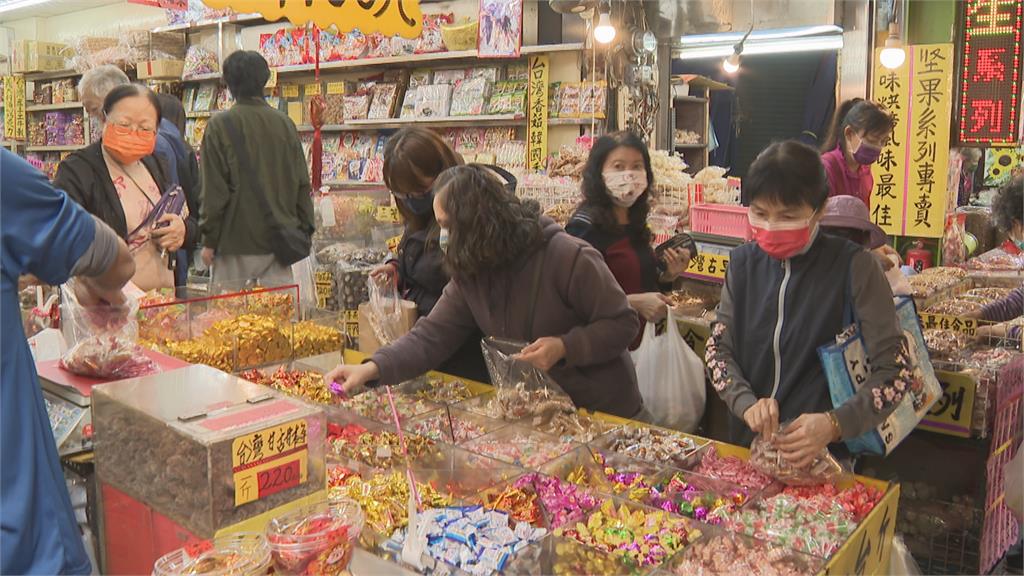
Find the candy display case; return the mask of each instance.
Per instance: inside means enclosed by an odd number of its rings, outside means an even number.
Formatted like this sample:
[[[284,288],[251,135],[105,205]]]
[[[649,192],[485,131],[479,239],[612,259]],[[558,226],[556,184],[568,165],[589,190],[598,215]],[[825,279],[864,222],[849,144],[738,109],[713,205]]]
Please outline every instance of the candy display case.
[[[563,576],[586,574],[610,574],[626,576],[647,574],[649,569],[640,567],[622,558],[613,556],[586,546],[570,538],[551,536],[540,543],[525,550],[510,561],[503,573],[507,576],[533,576],[539,574],[549,574]]]
[[[456,405],[480,394],[462,380],[444,377],[436,374],[428,374],[414,379],[395,387],[397,391],[441,404]]]
[[[403,429],[407,434],[414,434],[427,437],[435,441],[440,441],[455,444],[461,444],[495,431],[509,425],[505,422],[456,408],[446,407],[422,414],[402,423]]]
[[[510,425],[465,443],[463,449],[527,468],[537,468],[576,448],[579,445],[533,431],[529,428],[517,425]]]
[[[651,488],[662,474],[660,466],[632,459],[619,453],[604,451],[587,446],[581,446],[541,467],[540,471],[595,493],[619,497],[641,502],[647,497]]]
[[[595,447],[613,452],[618,452],[637,460],[642,460],[661,466],[666,465],[681,469],[688,469],[700,462],[706,449],[712,444],[708,440],[665,429],[644,427],[633,424],[624,426],[592,443]]]
[[[702,537],[679,553],[663,568],[665,574],[674,574],[680,576],[730,576],[738,574],[773,574],[781,576],[813,576],[819,574],[825,566],[821,559],[764,541],[720,529],[708,528]]]
[[[328,451],[331,457],[347,466],[351,466],[353,462],[377,470],[387,470],[413,465],[420,465],[430,467],[439,466],[450,459],[449,453],[454,447],[447,444],[440,443],[423,436],[396,433],[394,427],[357,416],[350,416],[345,424],[329,424],[328,440],[330,445]]]
[[[94,387],[93,394],[96,469],[99,479],[163,514],[199,537],[209,538],[221,528],[235,524],[323,488],[325,475],[324,457],[325,419],[321,410],[273,391],[205,366],[192,366],[181,369]]]

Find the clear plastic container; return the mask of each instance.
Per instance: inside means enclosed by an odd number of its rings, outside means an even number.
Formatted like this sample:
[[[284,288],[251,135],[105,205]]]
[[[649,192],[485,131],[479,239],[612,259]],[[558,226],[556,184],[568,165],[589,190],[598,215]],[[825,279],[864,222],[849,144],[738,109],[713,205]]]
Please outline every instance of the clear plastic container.
[[[304,507],[272,520],[267,527],[266,537],[269,544],[276,574],[285,575],[316,574],[323,575],[340,575],[346,571],[351,560],[354,547],[363,526],[363,512],[358,504],[349,499],[335,499],[329,503],[324,502]]]
[[[270,546],[262,533],[239,533],[214,540],[210,548],[201,551],[182,548],[165,555],[156,561],[153,568],[153,576],[176,576],[193,575],[216,576],[257,576],[267,574],[272,564]]]
[[[417,416],[407,422],[403,422],[403,430],[407,433],[425,436],[435,441],[460,444],[471,440],[507,426],[506,422],[486,417],[475,413],[454,408],[443,408],[438,410]]]
[[[510,425],[494,432],[475,439],[463,445],[466,450],[492,458],[528,468],[536,468],[574,449],[580,445],[569,442],[516,425]]]

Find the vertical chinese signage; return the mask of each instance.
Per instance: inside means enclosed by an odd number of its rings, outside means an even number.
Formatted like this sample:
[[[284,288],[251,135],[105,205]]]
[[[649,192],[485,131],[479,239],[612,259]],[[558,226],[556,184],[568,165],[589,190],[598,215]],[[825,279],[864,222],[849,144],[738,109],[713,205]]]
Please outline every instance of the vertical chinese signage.
[[[893,113],[896,123],[892,137],[873,168],[875,183],[871,201],[872,220],[890,234],[923,237],[941,237],[943,233],[948,182],[946,176],[949,154],[949,141],[952,110],[952,81],[953,53],[951,44],[909,46],[907,64],[893,71],[880,66],[876,52],[873,98]]]
[[[547,149],[549,60],[547,56],[535,56],[530,58],[529,69],[528,139],[527,164],[530,170],[542,170],[546,168]]]
[[[1022,33],[1024,29],[1024,0],[964,0],[963,59],[959,78],[960,86],[958,142],[962,145],[1001,145],[1017,143],[1018,138],[1017,128],[1021,105],[1021,81]]]
[[[24,78],[20,76],[3,76],[3,83],[4,122],[3,135],[5,140],[15,140],[22,141],[26,139],[26,116],[25,103],[26,95]]]

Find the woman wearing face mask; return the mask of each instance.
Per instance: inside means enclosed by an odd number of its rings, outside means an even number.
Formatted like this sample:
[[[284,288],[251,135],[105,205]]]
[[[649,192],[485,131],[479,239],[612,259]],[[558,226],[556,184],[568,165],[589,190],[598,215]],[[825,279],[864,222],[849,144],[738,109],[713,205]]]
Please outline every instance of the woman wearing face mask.
[[[844,101],[836,112],[831,130],[822,150],[821,160],[825,167],[828,179],[830,196],[848,195],[857,197],[870,209],[870,198],[873,187],[871,167],[880,157],[881,151],[892,134],[894,123],[893,117],[876,103],[857,98]]]
[[[387,142],[384,152],[383,176],[385,184],[394,196],[405,226],[404,233],[394,258],[374,271],[374,275],[396,281],[403,298],[416,304],[419,318],[427,317],[438,301],[450,278],[443,267],[443,255],[440,245],[440,230],[433,212],[433,182],[446,169],[462,164],[462,159],[435,132],[421,128],[405,128],[396,132]],[[439,367],[442,372],[480,382],[490,383],[479,342],[483,335],[476,333],[468,338],[454,355]]]
[[[395,343],[377,351],[366,364],[340,366],[325,376],[326,383],[340,385],[346,393],[356,393],[365,386],[394,385],[434,369],[457,349],[458,344],[477,331],[504,339],[530,342],[519,358],[549,373],[579,407],[631,418],[644,414],[632,362],[626,349],[638,326],[637,319],[597,251],[569,235],[549,218],[541,216],[537,203],[522,201],[504,187],[487,167],[471,165],[448,169],[434,181],[434,212],[446,238],[444,262],[452,278],[431,313]]]
[[[184,215],[166,214],[153,223],[149,219],[150,213],[168,187],[167,170],[154,155],[157,131],[161,118],[159,103],[154,93],[143,85],[131,84],[117,87],[108,93],[103,103],[104,129],[101,140],[70,155],[59,165],[54,183],[89,212],[105,222],[125,240],[132,252],[136,267],[132,282],[143,291],[174,287],[174,275],[168,260],[186,243],[192,244],[197,240],[198,224],[186,208]]]
[[[658,260],[651,246],[651,233],[646,223],[649,210],[649,191],[653,184],[653,172],[647,148],[639,137],[632,133],[623,131],[601,137],[594,143],[583,174],[583,201],[566,226],[566,232],[589,243],[601,253],[613,275],[626,293],[630,304],[646,321],[653,322],[663,319],[667,311],[667,299],[661,292],[671,288],[673,282],[680,277],[697,250],[690,240],[690,249],[680,248],[666,250],[662,259]]]
[[[794,421],[777,443],[785,458],[798,466],[809,464],[825,445],[842,455],[845,448],[835,442],[856,437],[883,422],[907,390],[906,343],[899,326],[889,285],[874,257],[851,241],[818,232],[828,190],[824,171],[814,149],[794,141],[772,144],[755,159],[742,183],[751,200],[748,217],[756,240],[733,250],[717,316],[707,346],[706,359],[713,386],[733,414],[730,424],[731,441],[748,445],[756,433],[773,434],[781,422]],[[828,384],[816,349],[833,341],[844,328],[844,310],[853,305],[872,367],[870,378],[852,398],[833,410]]]

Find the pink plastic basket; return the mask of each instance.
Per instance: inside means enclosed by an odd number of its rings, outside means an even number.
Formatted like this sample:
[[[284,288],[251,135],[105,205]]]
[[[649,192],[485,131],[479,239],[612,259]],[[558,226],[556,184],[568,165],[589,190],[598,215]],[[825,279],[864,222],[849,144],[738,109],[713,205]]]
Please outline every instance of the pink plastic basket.
[[[752,231],[747,216],[748,208],[744,206],[713,204],[695,204],[690,207],[690,226],[692,231],[738,238],[748,241],[752,239]]]

